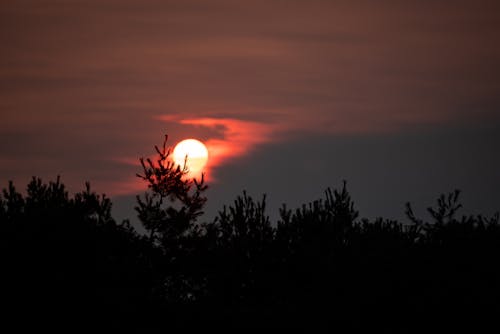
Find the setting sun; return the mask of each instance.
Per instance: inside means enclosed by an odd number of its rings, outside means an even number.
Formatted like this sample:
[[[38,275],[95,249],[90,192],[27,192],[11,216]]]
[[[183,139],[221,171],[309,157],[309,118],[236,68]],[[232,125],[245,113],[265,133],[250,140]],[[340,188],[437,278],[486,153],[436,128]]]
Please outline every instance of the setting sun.
[[[185,161],[188,168],[190,173],[198,173],[202,171],[208,160],[208,151],[205,145],[201,142],[195,139],[187,139],[178,143],[175,147],[173,153],[173,158],[174,162],[182,167]],[[187,160],[185,160],[187,156]]]

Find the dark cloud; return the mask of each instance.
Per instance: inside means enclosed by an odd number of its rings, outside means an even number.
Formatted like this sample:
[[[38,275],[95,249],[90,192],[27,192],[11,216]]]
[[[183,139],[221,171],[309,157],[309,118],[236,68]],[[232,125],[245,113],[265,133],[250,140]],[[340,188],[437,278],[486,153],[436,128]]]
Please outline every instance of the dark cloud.
[[[140,156],[149,154],[151,147],[168,131],[173,142],[187,136],[213,140],[225,139],[222,130],[159,120],[159,116],[174,115],[180,119],[230,119],[263,124],[272,130],[265,144],[286,145],[312,135],[330,138],[401,135],[408,131],[419,131],[424,137],[429,128],[441,130],[464,126],[475,130],[473,137],[455,138],[462,146],[483,134],[476,129],[499,120],[500,96],[500,49],[496,40],[500,34],[500,8],[497,1],[321,1],[258,0],[245,3],[226,0],[212,1],[104,0],[6,0],[0,7],[0,132],[1,178],[25,179],[32,175],[51,175],[57,172],[66,175],[70,184],[79,185],[88,177],[109,192],[125,192],[135,172],[131,163]],[[324,158],[324,145],[318,143],[309,153],[319,166]],[[222,187],[231,172],[216,169]],[[254,149],[247,160],[240,160],[254,167]],[[359,156],[371,153],[368,148],[359,147]]]
[[[292,208],[323,197],[326,187],[341,188],[343,179],[347,181],[348,187],[362,216],[372,218],[382,216],[388,218],[405,219],[404,206],[408,200],[414,204],[419,215],[427,216],[426,207],[435,205],[435,201],[440,194],[462,189],[463,214],[473,214],[484,213],[491,216],[500,206],[500,177],[497,172],[500,168],[496,142],[500,142],[500,122],[476,129],[461,126],[444,129],[436,127],[396,134],[372,135],[331,136],[307,134],[286,143],[269,144],[245,160],[238,160],[221,167],[219,172],[224,176],[225,183],[221,186],[216,185],[210,190],[208,218],[213,216],[224,204],[228,204],[244,189],[257,198],[267,192],[269,203],[269,213],[275,220],[278,216],[278,209],[283,202]]]

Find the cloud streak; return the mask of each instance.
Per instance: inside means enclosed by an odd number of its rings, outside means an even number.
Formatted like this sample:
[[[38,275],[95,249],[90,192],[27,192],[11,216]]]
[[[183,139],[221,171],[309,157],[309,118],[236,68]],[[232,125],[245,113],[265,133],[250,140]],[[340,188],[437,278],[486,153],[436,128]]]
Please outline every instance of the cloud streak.
[[[280,128],[277,124],[267,123],[262,123],[251,121],[226,118],[189,118],[185,119],[181,117],[168,115],[170,116],[160,116],[159,119],[170,122],[176,122],[183,125],[192,126],[199,129],[209,129],[218,135],[217,138],[209,137],[205,138],[204,142],[207,147],[209,154],[209,158],[205,171],[208,178],[212,182],[216,180],[216,168],[224,164],[230,164],[231,160],[241,158],[249,154],[260,145],[276,140]],[[198,131],[196,130],[190,133],[186,133],[187,137]]]
[[[128,181],[137,171],[137,158],[145,155],[164,133],[179,139],[194,135],[207,142],[211,155],[210,176],[219,180],[217,166],[248,157],[263,144],[295,139],[309,134],[350,135],[403,132],[410,128],[498,121],[500,106],[500,50],[497,41],[500,30],[498,1],[441,1],[306,1],[257,0],[245,3],[226,0],[201,1],[111,0],[84,0],[66,1],[44,0],[5,0],[0,7],[0,140],[0,155],[5,162],[0,167],[0,178],[26,180],[32,175],[52,176],[59,173],[78,189],[87,178],[99,185],[120,184],[111,188],[118,192],[133,192],[138,188]],[[174,115],[160,119],[156,115]]]

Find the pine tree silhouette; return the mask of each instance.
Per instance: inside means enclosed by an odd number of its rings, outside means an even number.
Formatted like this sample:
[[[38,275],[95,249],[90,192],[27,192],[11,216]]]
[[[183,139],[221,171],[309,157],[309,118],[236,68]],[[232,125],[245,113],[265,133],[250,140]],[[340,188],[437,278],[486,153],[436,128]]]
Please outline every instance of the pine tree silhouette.
[[[203,194],[207,190],[203,173],[200,180],[193,178],[188,178],[187,155],[183,166],[176,165],[170,156],[172,151],[167,145],[168,136],[166,134],[162,147],[154,146],[158,157],[154,161],[149,158],[140,160],[143,170],[143,174],[137,174],[138,177],[146,181],[149,191],[143,197],[137,196],[137,207],[138,217],[149,234],[150,239],[163,253],[163,266],[159,270],[161,279],[158,283],[158,291],[163,294],[166,299],[180,301],[193,299],[197,284],[191,272],[196,270],[194,262],[198,262],[193,258],[200,231],[200,225],[196,223],[199,216],[203,215],[203,208],[207,199]]]

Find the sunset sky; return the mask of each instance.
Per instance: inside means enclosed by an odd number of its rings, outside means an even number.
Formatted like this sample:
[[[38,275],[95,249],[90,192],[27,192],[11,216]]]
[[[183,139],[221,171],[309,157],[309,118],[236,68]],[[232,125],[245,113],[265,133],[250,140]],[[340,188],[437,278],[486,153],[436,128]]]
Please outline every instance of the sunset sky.
[[[95,190],[113,196],[117,218],[133,217],[134,196],[146,190],[134,174],[140,172],[139,157],[152,155],[154,144],[161,144],[164,134],[168,134],[170,146],[187,137],[205,141],[211,157],[206,171],[209,182],[209,216],[246,188],[256,198],[267,192],[272,216],[283,201],[292,207],[321,197],[326,186],[340,187],[344,178],[362,216],[401,218],[406,200],[414,202],[421,212],[441,193],[461,188],[466,212],[491,214],[500,208],[500,1],[325,1],[262,0],[244,1],[216,0],[3,0],[0,5],[0,178],[2,189],[11,178],[22,189],[34,174],[48,180],[60,175],[71,191],[83,190],[85,180],[90,181]]]

